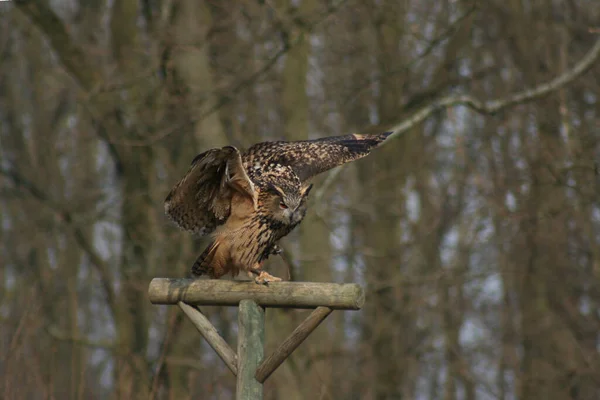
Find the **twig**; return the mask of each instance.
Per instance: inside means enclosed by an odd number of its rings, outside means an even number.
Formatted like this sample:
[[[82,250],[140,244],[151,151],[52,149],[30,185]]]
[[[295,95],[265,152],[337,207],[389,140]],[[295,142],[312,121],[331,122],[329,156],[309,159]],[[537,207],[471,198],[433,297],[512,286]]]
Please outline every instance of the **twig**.
[[[279,253],[279,254],[282,259],[284,262],[287,268],[288,276],[288,281],[291,281],[292,279],[292,267],[291,263],[289,259],[283,250]]]
[[[170,348],[174,337],[183,320],[182,314],[178,312],[171,312],[171,317],[168,323],[167,330],[161,348],[161,352],[157,362],[156,371],[152,380],[149,398],[153,399],[157,396],[160,382],[160,376],[167,358],[167,354],[170,352]]]
[[[454,21],[440,34],[433,38],[427,43],[427,47],[408,62],[396,69],[393,69],[385,72],[379,72],[369,77],[354,89],[346,98],[342,104],[346,104],[355,99],[358,94],[375,83],[383,78],[408,71],[420,61],[426,57],[442,43],[457,32],[463,22],[477,10],[477,3],[474,3],[470,8],[466,10],[464,14],[459,17]]]
[[[321,200],[328,188],[330,187],[342,170],[342,166],[335,168],[328,173],[326,178],[322,185],[321,184],[319,188],[315,195],[315,202],[319,204]]]
[[[73,343],[88,347],[104,349],[113,352],[118,350],[118,346],[110,340],[92,340],[84,337],[78,336],[72,336],[60,331],[57,327],[53,326],[46,327],[46,331],[50,336],[56,340],[72,342]]]
[[[40,305],[31,301],[22,312],[22,315],[17,326],[17,328],[12,336],[7,352],[2,356],[3,362],[1,363],[8,366],[8,359],[17,348],[23,330],[30,315],[30,313],[33,311],[36,315]]]

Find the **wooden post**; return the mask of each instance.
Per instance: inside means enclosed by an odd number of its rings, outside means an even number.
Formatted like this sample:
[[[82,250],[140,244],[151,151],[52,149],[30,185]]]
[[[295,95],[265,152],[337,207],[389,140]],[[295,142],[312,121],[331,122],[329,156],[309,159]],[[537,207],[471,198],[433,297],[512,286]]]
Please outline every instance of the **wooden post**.
[[[267,285],[259,285],[251,281],[206,280],[156,278],[151,281],[148,292],[152,304],[177,304],[185,313],[237,378],[236,400],[261,400],[263,396],[263,383],[333,310],[358,310],[364,305],[365,299],[363,289],[357,284],[314,283],[306,282],[274,282]],[[265,307],[315,309],[278,347],[268,358],[264,360]],[[236,354],[197,307],[199,305],[238,306],[238,345]]]
[[[262,361],[264,349],[264,320],[265,310],[252,300],[242,300],[239,305],[238,318],[238,370],[237,379],[236,400],[259,400],[263,398],[263,384],[255,379],[255,373],[257,368]]]

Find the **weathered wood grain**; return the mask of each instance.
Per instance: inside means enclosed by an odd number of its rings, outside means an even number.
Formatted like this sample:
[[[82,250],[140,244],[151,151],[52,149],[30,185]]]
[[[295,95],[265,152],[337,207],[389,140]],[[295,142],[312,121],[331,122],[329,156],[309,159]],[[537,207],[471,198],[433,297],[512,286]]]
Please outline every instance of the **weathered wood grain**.
[[[264,309],[251,300],[244,300],[239,303],[238,320],[238,368],[236,394],[236,400],[258,400],[263,398],[263,385],[255,379],[256,370],[262,361],[264,352],[264,325],[265,313]]]
[[[321,306],[333,309],[358,310],[365,304],[364,290],[357,284],[318,283],[308,282],[276,282],[265,285],[260,285],[250,281],[216,280],[175,279],[167,278],[156,278],[151,281],[148,293],[151,302],[155,304],[176,304],[181,301],[193,305],[208,305],[237,306],[243,300],[251,300],[264,307],[315,308]]]

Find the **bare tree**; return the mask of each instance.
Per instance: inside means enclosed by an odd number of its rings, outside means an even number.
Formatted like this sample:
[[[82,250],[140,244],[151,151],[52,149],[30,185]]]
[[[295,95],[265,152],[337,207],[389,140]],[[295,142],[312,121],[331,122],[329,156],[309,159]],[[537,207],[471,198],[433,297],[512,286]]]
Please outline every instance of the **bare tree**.
[[[85,1],[17,0],[0,4],[0,156],[0,321],[0,391],[2,398],[233,398],[235,380],[179,312],[149,305],[145,295],[149,280],[156,276],[183,277],[204,244],[171,226],[162,215],[162,199],[199,151],[228,144],[244,147],[261,140],[292,140],[355,132],[394,130],[393,139],[367,157],[317,180],[309,213],[301,228],[282,242],[294,279],[321,281],[356,281],[367,287],[367,303],[363,312],[330,318],[267,383],[268,398],[595,399],[600,393],[597,344],[600,325],[598,155],[599,5],[590,0],[513,2],[356,1]],[[269,346],[294,328],[300,314],[272,310]],[[236,339],[235,310],[204,310],[230,342]],[[285,276],[286,262],[273,258],[267,266]]]

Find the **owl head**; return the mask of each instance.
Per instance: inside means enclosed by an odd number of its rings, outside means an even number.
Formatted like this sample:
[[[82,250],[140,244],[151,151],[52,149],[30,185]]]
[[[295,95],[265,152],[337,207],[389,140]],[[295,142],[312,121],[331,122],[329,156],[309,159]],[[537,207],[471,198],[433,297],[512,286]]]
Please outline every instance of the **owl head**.
[[[264,202],[270,217],[286,225],[297,225],[305,216],[307,207],[306,203],[309,193],[312,188],[312,184],[306,185],[302,185],[298,182],[297,184],[293,184],[279,185],[271,182],[267,186],[265,202]]]

